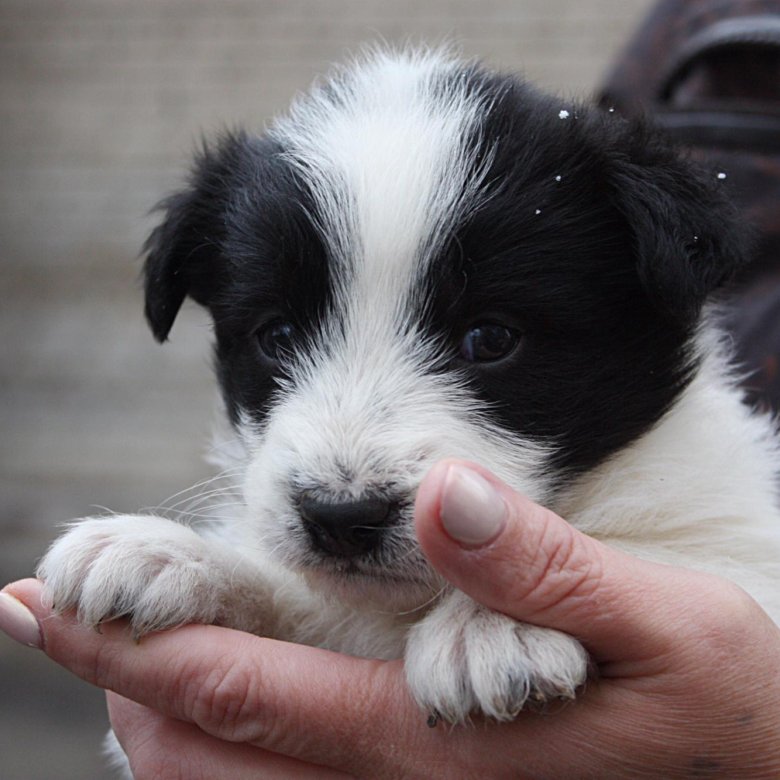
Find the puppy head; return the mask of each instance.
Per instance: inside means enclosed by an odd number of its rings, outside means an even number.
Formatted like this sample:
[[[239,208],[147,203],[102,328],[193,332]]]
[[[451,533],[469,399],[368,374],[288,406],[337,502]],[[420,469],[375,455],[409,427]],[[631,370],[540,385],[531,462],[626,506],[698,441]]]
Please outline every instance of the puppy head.
[[[341,72],[303,98],[261,138],[235,133],[200,152],[188,187],[163,203],[164,220],[147,241],[146,312],[157,339],[164,340],[186,295],[210,309],[215,325],[217,372],[231,421],[245,446],[246,530],[286,564],[357,597],[386,597],[391,582],[399,604],[413,604],[437,585],[415,542],[410,516],[417,484],[434,462],[447,455],[477,460],[538,501],[550,501],[561,483],[587,470],[652,427],[681,394],[697,365],[692,342],[703,303],[741,261],[742,243],[718,190],[719,181],[688,168],[649,129],[541,94],[522,83],[434,53],[380,54]]]

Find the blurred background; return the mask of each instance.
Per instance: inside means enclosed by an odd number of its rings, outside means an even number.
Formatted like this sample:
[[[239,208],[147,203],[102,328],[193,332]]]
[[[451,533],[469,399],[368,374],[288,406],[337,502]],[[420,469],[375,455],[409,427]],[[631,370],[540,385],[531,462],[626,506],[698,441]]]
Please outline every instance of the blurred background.
[[[28,575],[61,522],[106,508],[128,512],[158,504],[209,473],[201,458],[207,446],[215,393],[209,366],[209,326],[202,312],[187,306],[164,347],[155,344],[142,321],[138,252],[152,224],[147,210],[180,182],[199,135],[237,124],[260,129],[321,71],[368,41],[451,40],[500,68],[525,72],[533,81],[562,94],[587,97],[651,3],[645,0],[173,0],[0,0],[0,497],[0,584]],[[5,780],[79,780],[106,777],[97,751],[107,724],[102,695],[34,653],[0,636],[0,776]]]

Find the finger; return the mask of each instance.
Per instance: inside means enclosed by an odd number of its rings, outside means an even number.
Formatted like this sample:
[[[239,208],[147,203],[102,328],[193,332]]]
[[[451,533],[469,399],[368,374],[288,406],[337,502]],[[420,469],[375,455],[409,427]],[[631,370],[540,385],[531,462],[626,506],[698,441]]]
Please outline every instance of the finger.
[[[674,609],[684,598],[696,603],[696,594],[720,581],[684,570],[642,561],[613,549],[581,533],[552,512],[519,495],[481,467],[450,459],[435,466],[419,487],[416,506],[416,525],[420,544],[433,566],[457,587],[485,605],[525,622],[558,629],[579,638],[600,661],[641,659],[664,654],[672,644],[679,628],[668,616],[683,613],[689,621],[690,611]]]
[[[625,757],[636,755],[640,767],[644,758],[639,748],[648,740],[647,723],[660,723],[657,735],[664,745],[673,740],[680,720],[665,721],[664,713],[682,712],[685,723],[691,719],[684,709],[647,681],[630,689],[605,682],[591,684],[587,697],[548,718],[522,712],[516,721],[463,730],[426,729],[423,715],[411,702],[400,673],[400,664],[365,661],[315,649],[271,641],[212,626],[192,626],[147,637],[137,645],[120,622],[104,625],[102,634],[79,625],[71,617],[51,614],[40,602],[41,584],[27,579],[5,589],[21,602],[19,610],[31,609],[45,653],[90,683],[115,691],[166,716],[186,722],[217,739],[235,742],[252,741],[260,748],[362,777],[378,778],[459,776],[466,777],[522,777],[627,776]],[[3,618],[5,596],[0,602],[0,627],[8,627]],[[30,644],[27,629],[14,637]],[[556,751],[539,750],[539,746],[553,744]],[[669,755],[673,765],[680,756]]]
[[[23,580],[4,589],[31,611],[41,630],[41,646],[47,655],[86,681],[119,694],[176,719],[187,721],[214,737],[233,742],[249,742],[262,748],[306,761],[348,771],[354,766],[381,766],[398,758],[384,755],[387,745],[384,732],[388,723],[402,723],[404,745],[416,745],[419,736],[427,737],[425,718],[413,702],[405,684],[401,662],[384,662],[355,658],[323,650],[266,639],[220,627],[196,625],[145,636],[139,644],[133,641],[123,620],[101,625],[101,633],[77,623],[71,615],[55,615],[41,603],[42,585],[36,580]]]
[[[292,777],[302,780],[334,780],[351,777],[344,773],[309,764],[244,743],[231,743],[208,735],[193,724],[174,719],[113,693],[109,693],[107,699],[110,718],[116,736],[129,759],[134,777],[139,780],[173,777],[185,777],[189,780],[211,780],[218,777],[229,777],[233,780],[256,780],[260,775],[266,780],[287,780]]]
[[[88,681],[159,713],[148,727],[139,722],[145,709],[116,712],[118,733],[131,757],[149,777],[188,776],[186,772],[155,773],[155,769],[167,765],[159,747],[181,738],[189,740],[189,749],[195,752],[198,731],[216,740],[203,750],[250,767],[253,754],[262,760],[266,753],[234,752],[228,748],[242,745],[247,750],[258,749],[365,778],[495,777],[574,776],[573,759],[579,768],[592,766],[592,757],[583,756],[578,746],[589,744],[591,718],[571,707],[553,720],[522,715],[513,723],[487,724],[477,729],[427,728],[425,714],[410,701],[398,663],[380,663],[254,637],[211,626],[192,626],[148,636],[136,645],[121,622],[105,624],[100,634],[65,615],[54,615],[40,604],[41,586],[35,579],[14,583],[5,590],[31,609],[41,630],[42,648],[51,658]],[[603,711],[599,696],[590,696],[585,710]],[[236,772],[212,771],[210,777],[242,777]],[[557,744],[559,751],[538,751],[539,744]],[[221,747],[220,742],[239,743]]]

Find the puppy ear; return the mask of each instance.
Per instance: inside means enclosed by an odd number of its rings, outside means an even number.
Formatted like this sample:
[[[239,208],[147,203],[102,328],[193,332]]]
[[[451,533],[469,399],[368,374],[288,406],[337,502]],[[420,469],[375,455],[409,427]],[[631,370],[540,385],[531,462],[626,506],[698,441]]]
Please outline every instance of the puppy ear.
[[[615,204],[627,220],[633,236],[637,272],[647,294],[660,311],[677,322],[688,324],[696,320],[706,299],[729,281],[748,261],[751,243],[750,232],[737,217],[736,209],[729,201],[724,191],[727,186],[722,173],[706,171],[686,160],[661,137],[645,126],[634,125],[629,128],[631,149],[612,162],[611,187]]]
[[[146,257],[144,269],[145,285],[145,315],[155,337],[160,342],[165,341],[181,306],[189,290],[189,276],[186,266],[196,261],[192,254],[195,233],[195,214],[197,194],[194,190],[187,190],[172,196],[161,202],[157,208],[165,212],[164,221],[151,233],[144,246]]]
[[[164,214],[162,221],[151,233],[144,246],[145,313],[155,338],[161,342],[166,339],[183,301],[188,295],[202,305],[208,305],[216,290],[218,262],[225,236],[225,215],[229,207],[231,183],[240,164],[240,158],[249,147],[249,142],[243,133],[225,135],[213,148],[204,144],[196,159],[186,188],[162,201],[156,208]]]

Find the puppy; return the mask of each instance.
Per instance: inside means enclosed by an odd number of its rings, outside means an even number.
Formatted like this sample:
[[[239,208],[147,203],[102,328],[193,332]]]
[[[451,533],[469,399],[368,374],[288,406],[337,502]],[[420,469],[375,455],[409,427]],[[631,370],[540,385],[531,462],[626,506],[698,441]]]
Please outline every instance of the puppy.
[[[475,714],[510,720],[527,704],[572,697],[586,679],[589,657],[576,638],[488,611],[448,585],[431,569],[416,543],[411,517],[416,487],[433,464],[445,456],[474,460],[590,535],[645,558],[716,572],[737,582],[780,620],[780,524],[776,498],[777,446],[770,422],[746,408],[732,378],[708,301],[745,259],[745,236],[721,192],[723,174],[695,171],[646,126],[539,92],[521,81],[435,51],[373,52],[313,88],[263,135],[229,133],[199,153],[188,186],[162,203],[163,220],[148,239],[145,272],[146,314],[156,339],[164,341],[186,296],[207,308],[214,321],[216,371],[231,433],[224,464],[239,498],[207,527],[146,515],[85,518],[54,543],[37,570],[58,609],[75,608],[86,625],[126,616],[136,636],[189,622],[213,623],[364,656],[405,659],[409,685],[423,711],[457,724]]]

